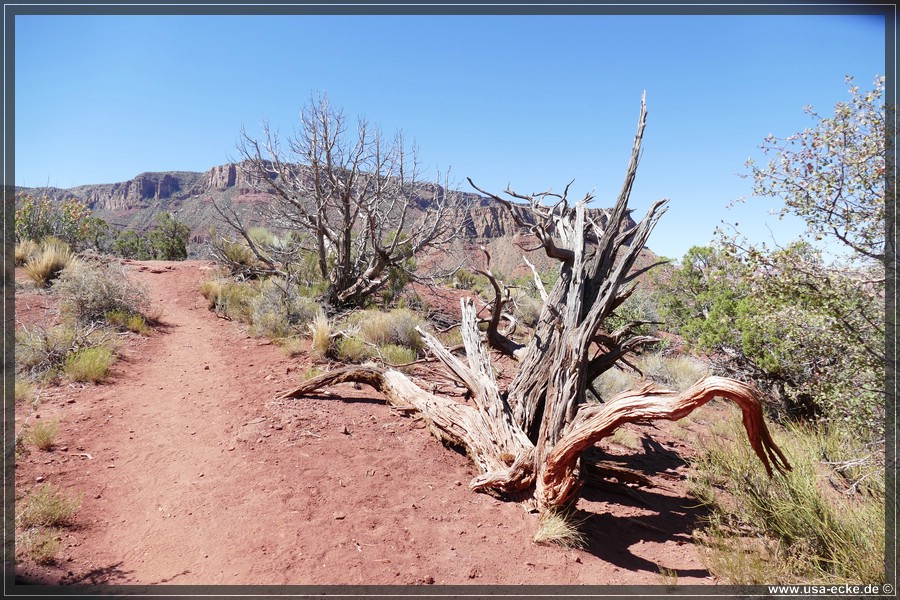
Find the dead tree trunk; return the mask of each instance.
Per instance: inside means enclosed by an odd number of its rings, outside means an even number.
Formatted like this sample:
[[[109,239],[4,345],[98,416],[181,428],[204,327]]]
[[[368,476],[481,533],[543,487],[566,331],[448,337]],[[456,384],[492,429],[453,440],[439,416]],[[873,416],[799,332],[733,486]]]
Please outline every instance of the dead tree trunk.
[[[629,327],[609,334],[602,324],[634,290],[632,266],[664,209],[666,200],[657,201],[638,225],[629,228],[627,203],[635,176],[646,117],[644,99],[625,181],[616,203],[604,223],[588,217],[585,208],[590,196],[570,207],[565,193],[524,196],[506,190],[511,198],[527,201],[534,220],[529,226],[548,256],[561,262],[560,278],[547,296],[532,340],[522,349],[497,331],[498,318],[492,319],[484,342],[478,329],[473,302],[461,301],[462,330],[468,365],[451,354],[437,339],[421,331],[430,350],[471,394],[475,407],[429,394],[400,372],[357,367],[326,373],[281,396],[298,398],[332,384],[349,381],[369,384],[382,392],[390,403],[412,409],[427,419],[436,437],[465,448],[482,473],[470,483],[470,489],[502,495],[531,489],[540,511],[572,507],[583,484],[582,454],[625,423],[680,419],[717,395],[739,404],[750,443],[768,472],[790,470],[789,464],[768,433],[756,388],[735,380],[718,377],[705,378],[680,394],[648,386],[622,393],[605,404],[586,404],[586,388],[601,373],[623,359],[649,338],[629,335]],[[485,343],[519,360],[519,371],[506,390],[498,389]],[[519,219],[511,201],[487,194],[508,208],[514,219]],[[498,285],[494,311],[503,309]]]

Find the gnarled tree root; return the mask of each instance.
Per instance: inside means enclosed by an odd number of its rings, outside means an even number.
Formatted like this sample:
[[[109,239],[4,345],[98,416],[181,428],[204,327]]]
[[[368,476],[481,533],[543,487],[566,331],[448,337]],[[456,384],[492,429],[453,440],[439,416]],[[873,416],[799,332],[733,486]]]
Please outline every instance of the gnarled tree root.
[[[582,408],[571,428],[552,449],[540,471],[536,484],[536,498],[540,510],[566,506],[574,502],[582,484],[578,471],[579,458],[587,448],[609,436],[622,424],[664,420],[679,420],[715,397],[722,397],[736,403],[742,410],[744,425],[751,445],[769,475],[773,475],[773,467],[780,472],[791,470],[789,463],[772,438],[765,423],[757,391],[750,385],[736,380],[720,377],[709,377],[699,381],[683,392],[660,390],[648,385],[636,390],[623,392],[604,405],[593,405]]]

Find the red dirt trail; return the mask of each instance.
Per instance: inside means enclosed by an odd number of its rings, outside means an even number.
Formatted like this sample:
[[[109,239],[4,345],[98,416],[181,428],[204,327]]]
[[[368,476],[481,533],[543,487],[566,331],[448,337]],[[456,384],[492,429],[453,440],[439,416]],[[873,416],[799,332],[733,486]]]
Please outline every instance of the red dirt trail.
[[[465,457],[441,445],[419,421],[392,411],[372,389],[341,385],[332,396],[275,403],[274,396],[301,381],[313,362],[305,355],[292,359],[278,346],[248,335],[243,325],[216,317],[197,289],[211,267],[202,261],[166,262],[128,262],[130,276],[148,285],[154,306],[162,310],[161,327],[148,337],[129,336],[109,380],[101,385],[63,384],[41,390],[41,403],[32,415],[18,407],[17,428],[34,419],[61,419],[55,448],[47,453],[31,447],[16,463],[16,491],[19,496],[48,481],[83,499],[73,527],[63,531],[57,563],[44,566],[22,557],[16,570],[19,583],[274,584],[661,584],[660,568],[677,574],[678,583],[713,583],[690,538],[698,514],[681,481],[686,468],[676,453],[688,451],[683,444],[653,428],[634,428],[635,433],[651,432],[642,450],[609,449],[623,464],[649,472],[669,489],[632,489],[628,495],[588,490],[580,502],[590,543],[582,551],[532,543],[538,519],[519,504],[469,492],[466,484],[477,474]],[[28,290],[16,293],[19,321],[47,318],[48,297]]]

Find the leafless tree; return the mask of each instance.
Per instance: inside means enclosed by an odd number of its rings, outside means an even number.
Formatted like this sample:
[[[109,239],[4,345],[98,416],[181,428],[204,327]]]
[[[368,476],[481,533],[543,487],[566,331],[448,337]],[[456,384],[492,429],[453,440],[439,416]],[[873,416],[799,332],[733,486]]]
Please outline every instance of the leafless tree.
[[[332,308],[361,305],[365,299],[386,286],[390,278],[400,273],[409,276],[412,261],[425,250],[448,243],[457,232],[449,227],[462,207],[447,178],[426,183],[422,178],[422,169],[415,147],[408,148],[402,132],[389,139],[360,117],[353,126],[323,95],[310,100],[301,112],[299,128],[282,144],[278,134],[265,125],[262,140],[254,139],[243,130],[238,148],[245,175],[257,190],[269,193],[273,199],[261,206],[258,220],[290,234],[287,242],[280,238],[277,244],[265,244],[253,238],[237,210],[230,206],[216,205],[221,218],[242,238],[254,257],[252,268],[263,274],[292,275],[292,267],[305,257],[311,262],[319,277],[328,284],[324,300]]]
[[[612,213],[602,223],[587,216],[586,205],[591,195],[572,205],[564,194],[543,193],[526,197],[507,190],[511,198],[525,201],[534,221],[529,226],[547,255],[561,262],[560,276],[551,291],[543,293],[544,305],[532,339],[524,346],[518,346],[497,330],[498,316],[503,309],[501,290],[492,276],[496,294],[494,316],[485,335],[478,328],[474,303],[468,299],[461,300],[463,340],[468,361],[460,360],[431,335],[421,332],[433,354],[469,392],[471,404],[428,393],[401,372],[358,366],[326,373],[281,396],[297,398],[339,382],[363,382],[381,391],[390,403],[423,415],[437,437],[464,448],[481,472],[470,484],[470,489],[500,495],[530,493],[539,511],[565,510],[573,506],[586,479],[600,467],[589,450],[625,423],[680,419],[716,396],[738,403],[750,443],[769,474],[791,468],[767,430],[757,390],[746,383],[721,377],[706,377],[681,393],[646,386],[624,392],[604,403],[586,403],[586,389],[595,376],[623,360],[625,355],[645,342],[627,327],[611,332],[603,328],[609,316],[636,288],[634,262],[664,209],[666,199],[653,204],[644,219],[636,225],[626,218],[628,201],[636,172],[646,116],[644,100],[625,181]],[[520,369],[506,388],[501,390],[494,376],[489,347],[516,358]],[[519,205],[489,193],[516,217]]]

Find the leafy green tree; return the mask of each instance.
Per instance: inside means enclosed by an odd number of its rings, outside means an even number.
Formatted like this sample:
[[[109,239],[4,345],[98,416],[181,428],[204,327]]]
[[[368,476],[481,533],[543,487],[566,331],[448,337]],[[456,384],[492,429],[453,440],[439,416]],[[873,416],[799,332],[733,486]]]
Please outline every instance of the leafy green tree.
[[[85,247],[90,248],[98,252],[103,253],[111,251],[113,239],[110,228],[109,223],[101,218],[91,216],[86,219],[83,236],[83,240]]]
[[[765,166],[747,163],[756,196],[776,196],[785,202],[779,214],[796,216],[807,222],[806,236],[783,247],[750,244],[738,234],[727,235],[721,230],[713,248],[691,248],[661,297],[661,311],[694,347],[709,351],[721,368],[753,379],[776,396],[791,413],[845,426],[862,435],[876,439],[884,433],[883,381],[885,358],[885,225],[885,143],[883,90],[884,78],[878,77],[873,90],[862,94],[849,77],[851,102],[836,104],[834,117],[824,118],[807,106],[804,110],[816,120],[816,127],[785,138],[767,136],[761,149],[775,157]],[[827,262],[815,244],[823,242],[848,254],[839,261]]]
[[[154,257],[159,260],[185,260],[187,256],[187,244],[190,234],[190,228],[177,220],[168,212],[162,212],[157,215],[155,228],[147,235],[152,248]]]
[[[148,260],[154,257],[152,245],[149,239],[132,230],[127,230],[121,232],[117,235],[113,244],[113,251],[115,254],[126,258],[138,260]]]
[[[819,240],[826,238],[838,240],[858,256],[883,261],[885,241],[885,131],[884,76],[876,77],[872,91],[861,93],[849,75],[846,80],[851,96],[850,102],[837,102],[833,117],[822,117],[810,105],[803,108],[816,122],[816,126],[781,139],[771,134],[766,137],[761,148],[765,154],[775,156],[766,164],[760,167],[752,159],[747,162],[755,196],[775,196],[785,201],[779,215],[794,214],[806,222],[809,234]]]

